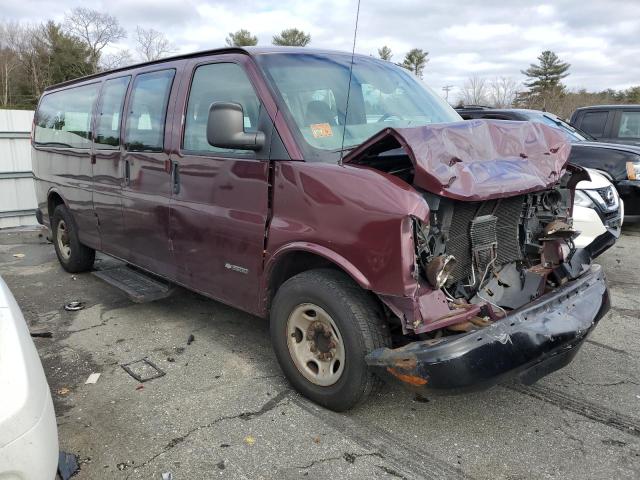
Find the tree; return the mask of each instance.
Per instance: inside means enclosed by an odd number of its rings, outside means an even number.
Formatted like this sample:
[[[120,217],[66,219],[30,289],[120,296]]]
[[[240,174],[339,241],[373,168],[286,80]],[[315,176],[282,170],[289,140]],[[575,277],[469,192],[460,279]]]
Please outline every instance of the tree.
[[[0,105],[6,107],[9,103],[9,95],[13,81],[14,72],[20,65],[20,61],[16,47],[20,29],[17,23],[0,24],[0,84],[1,88]]]
[[[488,95],[491,105],[496,108],[510,108],[514,103],[517,93],[517,83],[513,78],[504,76],[493,79],[488,86],[489,93]]]
[[[66,32],[82,40],[88,45],[91,55],[90,59],[93,71],[97,73],[101,53],[105,47],[118,41],[126,37],[126,32],[120,25],[118,21],[114,16],[94,10],[81,7],[77,7],[67,14],[65,18],[64,27]]]
[[[235,32],[229,33],[226,39],[226,44],[230,47],[254,46],[257,45],[258,41],[257,37],[252,35],[249,31],[244,29],[241,29]]]
[[[108,53],[101,56],[99,67],[102,71],[115,69],[130,65],[134,63],[134,59],[131,53],[128,49],[120,49],[113,53]]]
[[[279,46],[298,46],[303,47],[309,44],[311,40],[311,35],[304,32],[295,28],[289,28],[281,31],[278,35],[273,36],[272,44]]]
[[[400,65],[401,66],[413,72],[418,77],[422,78],[423,72],[425,67],[429,60],[428,57],[429,52],[425,52],[424,50],[418,48],[414,48],[407,53],[403,61]]]
[[[542,52],[538,57],[539,64],[530,64],[530,67],[526,70],[520,72],[530,79],[524,85],[530,89],[524,97],[531,107],[546,108],[547,101],[551,98],[555,99],[562,96],[564,92],[564,86],[560,81],[569,75],[570,64],[561,61],[555,53],[547,50]]]
[[[485,105],[488,103],[487,96],[487,84],[484,78],[474,76],[467,79],[464,84],[462,91],[462,99],[465,105]]]
[[[44,48],[41,55],[43,62],[48,67],[46,74],[48,84],[55,84],[90,74],[93,70],[93,65],[91,61],[91,50],[89,46],[79,39],[70,35],[64,33],[61,26],[49,20],[41,29],[42,35],[44,42]]]
[[[378,54],[379,58],[386,61],[390,61],[392,57],[392,52],[390,48],[388,46],[384,45],[384,46],[378,49]]]
[[[147,29],[137,26],[136,29],[136,50],[140,57],[145,61],[153,61],[164,57],[174,52],[175,49],[166,37],[165,34],[152,28]]]

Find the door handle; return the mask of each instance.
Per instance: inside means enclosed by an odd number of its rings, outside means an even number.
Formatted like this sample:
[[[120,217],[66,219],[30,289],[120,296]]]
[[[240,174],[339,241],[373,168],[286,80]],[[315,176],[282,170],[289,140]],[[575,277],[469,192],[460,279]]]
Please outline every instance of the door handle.
[[[124,165],[124,186],[129,186],[130,184],[130,162],[129,160],[125,160]]]
[[[91,154],[90,155],[90,160],[91,164],[96,164],[96,155],[97,154],[93,153]]]
[[[175,194],[179,194],[180,192],[180,178],[179,165],[177,161],[172,161],[172,183],[173,193]]]

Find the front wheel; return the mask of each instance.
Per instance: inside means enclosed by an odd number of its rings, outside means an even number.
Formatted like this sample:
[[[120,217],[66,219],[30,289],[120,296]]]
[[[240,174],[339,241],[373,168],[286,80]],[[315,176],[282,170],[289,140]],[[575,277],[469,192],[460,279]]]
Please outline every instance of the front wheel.
[[[51,223],[52,231],[52,238],[58,259],[63,268],[70,273],[78,273],[90,270],[92,268],[95,258],[95,250],[92,249],[80,243],[77,230],[73,218],[65,205],[58,205],[55,209],[53,214]]]
[[[293,386],[304,395],[319,404],[336,411],[345,411],[362,402],[381,381],[370,371],[365,362],[365,356],[375,349],[390,345],[389,331],[381,309],[369,292],[361,288],[342,272],[322,269],[303,272],[286,281],[279,289],[273,301],[270,317],[271,338],[277,358],[285,375]]]

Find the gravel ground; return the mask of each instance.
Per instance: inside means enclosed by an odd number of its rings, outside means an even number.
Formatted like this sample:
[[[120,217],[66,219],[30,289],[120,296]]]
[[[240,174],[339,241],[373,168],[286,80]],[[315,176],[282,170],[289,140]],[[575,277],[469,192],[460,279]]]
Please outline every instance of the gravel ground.
[[[640,331],[638,297],[640,273],[640,225],[629,225],[616,245],[599,259],[608,275],[613,307],[570,365],[528,388],[510,383],[482,393],[454,397],[420,398],[394,385],[387,385],[380,394],[346,415],[323,410],[294,393],[283,377],[270,347],[267,322],[183,290],[164,300],[134,305],[124,294],[90,274],[69,275],[58,265],[52,245],[33,235],[0,233],[0,273],[13,291],[31,327],[53,331],[53,338],[35,338],[47,374],[56,407],[61,449],[79,456],[81,467],[76,479],[160,479],[163,472],[172,472],[174,480],[219,478],[242,479],[354,478],[599,479],[640,478]],[[119,366],[146,357],[167,373],[142,385]],[[63,305],[74,300],[84,301],[85,309],[75,312],[64,311]],[[105,268],[116,261],[99,255],[97,268]],[[102,373],[97,383],[84,385],[92,372]],[[190,334],[196,339],[187,346]]]

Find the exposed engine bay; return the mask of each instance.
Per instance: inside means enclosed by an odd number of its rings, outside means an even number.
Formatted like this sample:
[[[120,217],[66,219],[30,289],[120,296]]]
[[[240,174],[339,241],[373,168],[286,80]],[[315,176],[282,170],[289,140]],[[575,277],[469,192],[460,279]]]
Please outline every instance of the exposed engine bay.
[[[575,248],[572,240],[580,233],[572,228],[571,208],[572,196],[566,182],[571,175],[567,173],[559,185],[551,189],[512,197],[478,202],[464,202],[441,197],[428,192],[423,193],[432,213],[429,225],[414,219],[417,266],[415,272],[433,288],[444,292],[451,307],[486,304],[492,308],[483,311],[485,321],[503,316],[509,311],[529,303],[549,291],[582,274],[590,264],[590,256]]]

